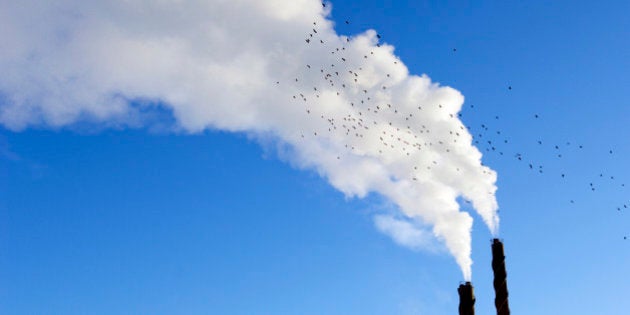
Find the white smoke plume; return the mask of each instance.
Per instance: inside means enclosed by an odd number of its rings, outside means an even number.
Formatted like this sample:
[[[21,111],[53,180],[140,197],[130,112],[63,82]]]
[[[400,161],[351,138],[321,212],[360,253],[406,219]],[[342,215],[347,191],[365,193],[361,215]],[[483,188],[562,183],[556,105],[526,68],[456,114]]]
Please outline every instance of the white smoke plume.
[[[379,231],[391,236],[394,241],[398,244],[414,250],[434,250],[433,240],[433,236],[419,224],[409,219],[403,219],[388,215],[374,215],[374,222]]]
[[[175,131],[192,133],[213,129],[271,135],[291,148],[293,163],[303,168],[314,169],[347,196],[362,197],[369,193],[380,194],[395,203],[403,215],[431,226],[433,235],[443,242],[461,267],[465,280],[471,277],[471,215],[460,210],[457,197],[468,199],[493,233],[497,230],[496,173],[481,164],[481,154],[471,143],[472,137],[457,116],[465,99],[457,90],[434,83],[425,75],[414,76],[394,54],[392,46],[379,42],[379,36],[372,30],[350,37],[337,35],[332,21],[327,18],[331,6],[315,0],[234,0],[190,1],[180,0],[44,1],[0,1],[0,70],[0,124],[15,131],[34,126],[56,128],[86,122],[109,126],[148,126],[152,111],[172,113]],[[385,232],[397,238],[396,226],[377,218]]]

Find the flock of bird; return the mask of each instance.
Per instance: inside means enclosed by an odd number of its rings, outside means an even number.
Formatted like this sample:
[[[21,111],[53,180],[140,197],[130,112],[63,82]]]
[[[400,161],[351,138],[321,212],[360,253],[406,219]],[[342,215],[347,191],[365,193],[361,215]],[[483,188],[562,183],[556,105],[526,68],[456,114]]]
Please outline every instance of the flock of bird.
[[[305,64],[306,71],[319,73],[319,80],[314,83],[313,90],[308,92],[298,92],[291,97],[305,104],[305,112],[310,115],[317,116],[326,121],[328,133],[339,133],[358,140],[372,136],[379,141],[380,147],[376,150],[378,154],[387,154],[392,151],[409,156],[415,151],[421,151],[425,148],[442,145],[446,154],[451,150],[446,147],[447,142],[457,143],[459,139],[464,144],[466,139],[460,139],[467,133],[464,125],[460,123],[455,112],[450,112],[440,104],[418,106],[411,111],[402,108],[390,103],[381,103],[379,94],[386,91],[388,87],[385,83],[377,87],[365,88],[361,85],[363,68],[360,63],[353,59],[346,53],[348,47],[342,44],[338,47],[332,47],[328,49],[330,54],[338,56],[335,63],[328,65],[316,64]],[[458,123],[458,127],[448,131],[448,135],[435,143],[418,137],[418,134],[429,134],[433,131],[426,125],[413,126],[414,115],[417,117],[430,110],[442,110],[442,115]],[[356,109],[342,116],[328,116],[320,112],[316,113],[314,109],[316,105],[310,102],[309,97],[321,98],[322,86],[329,87],[336,89],[336,96],[350,97],[349,106]],[[318,36],[317,23],[313,21],[313,28],[303,41],[308,45],[318,44],[326,46],[326,41]],[[413,166],[416,172],[421,166],[429,170],[439,162],[434,159],[422,165]],[[310,136],[317,137],[318,131],[302,133],[302,137]],[[366,60],[374,56],[374,50],[364,55],[362,59]],[[382,81],[386,82],[394,76],[387,73]],[[346,148],[352,151],[358,149],[350,144],[345,144]],[[344,93],[345,89],[353,89],[359,93]],[[294,82],[301,82],[305,78],[294,78]],[[382,36],[377,33],[376,37],[380,40]],[[398,61],[394,60],[392,65],[397,65]],[[349,43],[351,39],[345,39],[345,43]],[[399,121],[407,122],[402,126]],[[349,25],[349,20],[344,22]],[[375,46],[380,47],[380,43]]]
[[[512,160],[533,173],[554,176],[561,181],[571,178],[569,173],[555,169],[547,170],[542,163],[536,162],[535,157],[513,148],[509,138],[502,130],[493,128],[491,122],[500,120],[499,116],[490,117],[489,122],[474,126],[467,126],[462,123],[463,114],[439,103],[418,105],[412,110],[407,106],[402,107],[389,103],[383,103],[382,93],[387,92],[388,87],[386,83],[393,80],[394,74],[387,73],[378,81],[383,83],[366,89],[361,83],[367,61],[374,56],[374,50],[359,56],[354,50],[350,55],[350,38],[345,38],[331,44],[321,35],[316,20],[304,40],[304,45],[318,45],[318,49],[327,52],[332,57],[321,60],[334,60],[330,64],[314,63],[304,64],[304,76],[292,78],[295,88],[308,84],[313,85],[311,91],[296,91],[290,97],[304,106],[305,114],[322,120],[326,127],[302,132],[301,137],[318,137],[327,132],[348,140],[342,146],[349,151],[361,150],[352,143],[366,143],[370,141],[378,143],[378,147],[371,146],[373,150],[372,154],[386,155],[392,153],[418,159],[409,172],[410,180],[418,180],[418,176],[429,176],[432,168],[438,167],[439,159],[429,154],[432,158],[414,154],[427,149],[447,156],[457,143],[474,145],[485,155],[491,155]],[[535,144],[541,148],[537,151],[547,152],[547,158],[565,159],[566,155],[584,150],[584,145],[570,141],[549,144],[543,139],[535,139]],[[318,111],[316,107],[331,90],[338,96],[348,101],[352,111],[342,114],[337,111]],[[585,190],[595,193],[604,180],[621,189],[625,189],[626,184],[615,176],[602,171],[584,185]],[[444,121],[450,120],[447,124],[417,125],[417,117],[421,117],[429,111]],[[630,202],[620,202],[614,210],[621,212],[628,210]],[[543,120],[543,115],[534,112],[530,119],[538,121]],[[567,202],[571,204],[578,202],[576,198],[568,198]],[[474,105],[467,105],[466,110],[474,111]],[[608,149],[606,153],[611,155],[615,153],[613,149]],[[392,60],[393,66],[398,64],[398,60]],[[377,39],[381,41],[381,34],[376,34]],[[335,158],[342,159],[344,154],[340,154]],[[623,236],[624,240],[630,239],[630,236]],[[512,91],[512,86],[507,86],[508,91]],[[311,102],[314,97],[319,102]],[[345,93],[351,89],[354,93]],[[454,172],[460,172],[458,167]],[[457,53],[455,47],[452,52]]]
[[[543,164],[539,162],[533,157],[521,152],[513,151],[508,152],[507,146],[509,142],[509,138],[502,135],[502,131],[498,129],[494,130],[485,124],[481,124],[478,128],[469,128],[475,137],[474,144],[481,150],[489,155],[494,155],[510,157],[519,162],[533,172],[541,174],[546,172]],[[540,148],[538,151],[545,153],[547,158],[552,157],[558,159],[562,159],[566,158],[568,154],[575,153],[579,154],[585,147],[581,144],[575,144],[571,141],[567,141],[563,143],[549,143],[541,139],[536,139],[535,144]],[[625,182],[621,181],[613,174],[600,170],[599,172],[595,172],[590,181],[584,183],[583,187],[592,192],[595,192],[599,186],[606,184],[621,188],[627,187]],[[548,172],[560,179],[567,179],[570,174],[560,170],[553,170]],[[630,207],[630,202],[626,202],[616,207],[616,211],[621,211]],[[536,120],[541,119],[541,115],[535,114],[531,117]],[[605,153],[610,155],[614,155],[614,150],[608,149]],[[575,203],[575,199],[570,199],[569,203]],[[494,119],[499,120],[498,115]]]

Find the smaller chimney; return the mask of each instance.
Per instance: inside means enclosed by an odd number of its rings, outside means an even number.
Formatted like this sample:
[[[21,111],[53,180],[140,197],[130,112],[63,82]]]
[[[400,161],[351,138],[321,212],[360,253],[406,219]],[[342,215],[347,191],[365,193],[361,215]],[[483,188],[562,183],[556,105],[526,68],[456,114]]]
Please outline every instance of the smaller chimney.
[[[471,282],[467,282],[464,284],[460,284],[458,291],[460,299],[459,310],[459,315],[474,315],[475,313],[474,309],[475,299],[473,289]]]

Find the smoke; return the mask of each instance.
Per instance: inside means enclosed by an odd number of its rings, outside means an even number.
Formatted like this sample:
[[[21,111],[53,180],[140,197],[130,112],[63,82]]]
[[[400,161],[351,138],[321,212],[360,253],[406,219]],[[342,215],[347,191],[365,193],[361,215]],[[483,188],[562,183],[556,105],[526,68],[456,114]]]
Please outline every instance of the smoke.
[[[242,0],[186,1],[180,0],[90,1],[66,0],[45,3],[30,0],[0,2],[0,69],[0,123],[11,130],[35,127],[57,128],[85,122],[107,126],[124,127],[152,126],[155,113],[167,113],[173,118],[173,131],[191,133],[214,129],[271,136],[291,148],[291,162],[301,168],[315,170],[348,197],[363,197],[370,193],[380,194],[397,205],[402,215],[432,227],[432,235],[443,242],[459,264],[466,280],[470,279],[472,216],[460,210],[459,198],[469,201],[493,233],[497,228],[496,173],[481,164],[481,153],[471,144],[472,138],[458,117],[464,98],[457,90],[434,83],[426,76],[411,75],[405,66],[394,54],[394,47],[380,42],[375,31],[370,30],[349,38],[335,33],[333,21],[327,19],[331,6],[314,0]],[[403,237],[406,226],[376,217],[376,225],[400,243],[413,247],[419,244]]]
[[[394,241],[400,245],[415,250],[434,250],[433,240],[433,236],[428,232],[419,224],[410,220],[400,219],[390,215],[374,215],[374,222],[377,228],[383,233],[391,236]]]

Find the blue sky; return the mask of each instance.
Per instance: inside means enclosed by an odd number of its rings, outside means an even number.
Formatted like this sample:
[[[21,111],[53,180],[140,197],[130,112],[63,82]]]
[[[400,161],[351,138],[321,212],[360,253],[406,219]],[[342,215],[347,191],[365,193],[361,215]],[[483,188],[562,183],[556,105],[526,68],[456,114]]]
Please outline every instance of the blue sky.
[[[374,228],[372,215],[392,206],[375,193],[363,199],[346,197],[313,170],[298,170],[270,145],[262,145],[246,133],[209,130],[192,133],[168,130],[173,118],[167,110],[153,117],[151,122],[115,124],[79,118],[68,124],[33,124],[21,129],[3,126],[0,135],[0,314],[454,314],[457,310],[457,286],[463,277],[453,258],[443,249],[414,251],[400,246]],[[373,27],[414,74],[427,74],[434,81],[458,89],[465,97],[461,120],[477,135],[482,123],[491,129],[482,135],[495,141],[510,140],[501,146],[504,156],[481,148],[484,163],[498,172],[497,193],[501,222],[499,237],[505,240],[511,309],[515,313],[550,314],[623,314],[630,306],[627,299],[630,253],[630,210],[615,210],[625,203],[630,207],[630,172],[623,157],[629,155],[628,130],[630,111],[628,94],[630,61],[628,2],[618,1],[599,3],[568,1],[552,3],[495,2],[334,1],[332,15],[338,34],[354,35]],[[489,233],[478,214],[467,208],[473,218],[472,240],[473,278],[479,315],[494,312]],[[542,174],[529,169],[528,162],[545,166]],[[515,153],[526,155],[526,161],[517,161]]]

